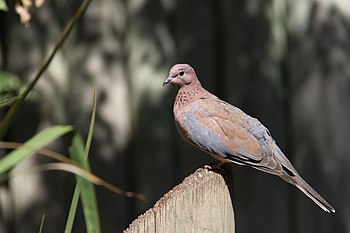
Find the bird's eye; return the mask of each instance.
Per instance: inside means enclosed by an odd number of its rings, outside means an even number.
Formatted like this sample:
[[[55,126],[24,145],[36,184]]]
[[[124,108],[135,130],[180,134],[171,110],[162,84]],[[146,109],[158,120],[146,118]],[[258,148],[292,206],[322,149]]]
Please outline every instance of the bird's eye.
[[[181,76],[185,75],[184,74],[184,71],[180,71],[179,74]]]

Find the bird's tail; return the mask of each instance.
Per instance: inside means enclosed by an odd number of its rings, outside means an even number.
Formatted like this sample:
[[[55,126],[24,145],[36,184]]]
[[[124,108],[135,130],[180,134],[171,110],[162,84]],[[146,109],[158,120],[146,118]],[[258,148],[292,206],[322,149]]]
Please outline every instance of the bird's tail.
[[[335,213],[335,209],[323,198],[308,184],[297,174],[293,174],[293,176],[292,176],[287,172],[284,171],[282,176],[280,177],[282,178],[288,182],[294,185],[319,206],[321,208],[326,212],[331,213],[329,212]]]

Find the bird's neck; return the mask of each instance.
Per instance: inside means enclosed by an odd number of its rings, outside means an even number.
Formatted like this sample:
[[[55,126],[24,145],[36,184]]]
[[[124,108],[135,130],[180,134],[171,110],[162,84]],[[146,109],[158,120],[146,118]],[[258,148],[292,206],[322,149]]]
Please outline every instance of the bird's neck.
[[[201,97],[200,96],[200,95],[203,91],[203,89],[200,83],[199,82],[194,84],[184,86],[179,89],[176,96],[174,104],[174,108],[180,108],[187,105],[193,101]]]

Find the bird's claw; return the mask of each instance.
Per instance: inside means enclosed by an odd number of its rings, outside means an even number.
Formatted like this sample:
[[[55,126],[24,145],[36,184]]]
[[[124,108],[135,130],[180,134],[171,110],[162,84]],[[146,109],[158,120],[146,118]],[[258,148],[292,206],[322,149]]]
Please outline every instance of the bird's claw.
[[[215,170],[219,170],[219,171],[223,172],[223,169],[220,167],[225,163],[223,162],[217,162],[212,164],[206,165],[205,164],[204,168],[211,171]]]

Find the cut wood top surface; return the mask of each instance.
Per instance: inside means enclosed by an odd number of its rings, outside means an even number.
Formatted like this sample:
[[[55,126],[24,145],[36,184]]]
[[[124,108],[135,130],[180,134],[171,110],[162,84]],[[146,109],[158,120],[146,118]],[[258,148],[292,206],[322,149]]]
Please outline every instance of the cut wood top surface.
[[[229,189],[221,175],[206,169],[198,169],[196,172],[185,178],[183,182],[175,187],[167,193],[150,209],[140,216],[130,224],[129,228],[124,231],[125,233],[154,232],[234,232],[234,213],[231,199]]]

